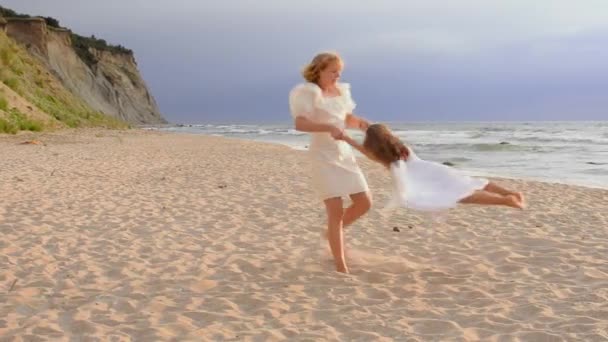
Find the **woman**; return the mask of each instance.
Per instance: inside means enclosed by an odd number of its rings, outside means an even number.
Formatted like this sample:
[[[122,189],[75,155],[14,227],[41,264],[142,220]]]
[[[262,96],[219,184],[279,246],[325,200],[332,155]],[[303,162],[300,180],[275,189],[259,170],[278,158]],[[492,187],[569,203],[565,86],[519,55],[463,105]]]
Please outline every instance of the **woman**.
[[[312,176],[313,188],[325,205],[328,219],[327,224],[328,228],[327,235],[337,271],[348,273],[344,250],[343,227],[347,226],[366,213],[371,208],[371,199],[367,182],[356,161],[352,148],[342,140],[345,128],[356,128],[364,131],[370,125],[367,121],[353,114],[355,104],[351,97],[349,84],[338,82],[343,68],[343,61],[336,53],[320,53],[301,72],[307,82],[294,86],[289,96],[290,110],[294,120],[296,130],[311,133],[309,152],[312,162]],[[344,210],[343,206],[343,196],[349,196],[353,204]]]

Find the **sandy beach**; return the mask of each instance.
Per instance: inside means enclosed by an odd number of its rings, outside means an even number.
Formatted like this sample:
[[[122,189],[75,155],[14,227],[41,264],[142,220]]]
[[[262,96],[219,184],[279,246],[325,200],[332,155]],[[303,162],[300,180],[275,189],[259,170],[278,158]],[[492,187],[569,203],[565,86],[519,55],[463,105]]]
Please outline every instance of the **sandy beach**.
[[[376,201],[370,213],[346,232],[351,275],[337,274],[321,235],[326,214],[309,187],[309,166],[304,152],[278,145],[216,137],[143,131],[79,130],[0,136],[0,341],[80,340],[87,341],[222,341],[322,340],[335,341],[608,341],[608,190],[517,180],[495,180],[527,194],[528,210],[463,205],[438,218],[406,210],[388,211],[382,209],[390,191],[388,174],[381,167],[365,160],[361,162]],[[35,139],[41,144],[20,144]]]

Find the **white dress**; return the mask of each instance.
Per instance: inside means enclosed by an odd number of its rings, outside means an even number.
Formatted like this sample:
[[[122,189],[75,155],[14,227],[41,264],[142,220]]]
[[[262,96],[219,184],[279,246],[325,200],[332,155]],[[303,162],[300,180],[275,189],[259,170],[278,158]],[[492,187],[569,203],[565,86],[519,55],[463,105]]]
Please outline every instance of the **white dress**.
[[[401,160],[392,163],[390,168],[393,184],[393,194],[387,206],[388,208],[405,207],[417,210],[430,211],[436,211],[445,210],[456,206],[460,200],[471,195],[477,190],[482,190],[488,183],[488,179],[470,177],[451,167],[435,162],[422,160],[409,148],[410,154],[407,161]]]
[[[311,133],[310,146],[308,151],[312,164],[311,176],[314,190],[321,200],[337,197],[341,197],[356,193],[365,192],[369,190],[366,180],[357,163],[351,146],[346,142],[333,139],[330,133],[325,132]],[[341,96],[331,97],[324,97],[320,87],[314,83],[302,83],[294,87],[289,94],[289,102],[291,115],[294,119],[298,116],[305,117],[316,123],[330,124],[345,129],[345,119],[347,114],[352,112],[356,105],[352,99],[349,84],[341,83],[337,85]]]

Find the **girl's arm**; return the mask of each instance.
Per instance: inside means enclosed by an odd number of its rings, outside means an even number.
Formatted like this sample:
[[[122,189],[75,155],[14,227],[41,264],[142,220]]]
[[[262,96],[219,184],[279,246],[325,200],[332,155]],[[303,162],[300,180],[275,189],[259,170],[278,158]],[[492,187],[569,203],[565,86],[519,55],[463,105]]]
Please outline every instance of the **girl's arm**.
[[[345,133],[344,133],[341,139],[342,140],[343,140],[349,144],[354,148],[356,149],[368,158],[374,161],[378,161],[370,152],[365,149],[363,145],[360,144],[355,140]]]

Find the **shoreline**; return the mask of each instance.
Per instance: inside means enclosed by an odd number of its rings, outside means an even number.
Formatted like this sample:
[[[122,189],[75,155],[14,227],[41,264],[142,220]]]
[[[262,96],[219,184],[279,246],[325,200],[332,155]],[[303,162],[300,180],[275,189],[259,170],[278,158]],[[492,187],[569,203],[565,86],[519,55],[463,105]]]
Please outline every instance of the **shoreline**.
[[[546,179],[528,176],[529,177],[521,176],[513,176],[501,174],[496,174],[489,172],[478,172],[465,169],[458,169],[468,175],[475,177],[483,177],[497,179],[517,180],[538,182],[550,184],[555,184],[580,187],[593,189],[608,190],[608,185],[603,186],[599,185],[579,183],[575,181],[562,181]],[[268,141],[235,137],[219,135],[210,135],[198,133],[167,131],[160,129],[140,128],[143,130],[147,130],[170,134],[180,134],[198,136],[196,135],[215,137],[229,139],[233,139],[239,141],[245,141],[283,146],[296,151],[307,152],[307,148],[300,148],[283,143],[274,141]],[[356,155],[359,160],[366,160],[356,151],[355,150]]]

